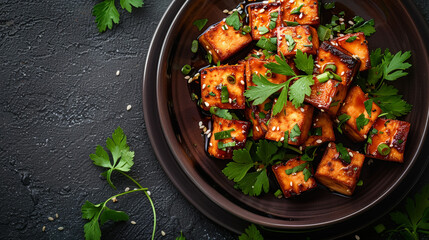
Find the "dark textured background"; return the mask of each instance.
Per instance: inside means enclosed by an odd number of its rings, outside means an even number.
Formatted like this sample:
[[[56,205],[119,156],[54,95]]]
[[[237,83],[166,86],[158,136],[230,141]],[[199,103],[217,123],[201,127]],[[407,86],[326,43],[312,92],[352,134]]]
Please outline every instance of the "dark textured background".
[[[200,213],[178,192],[164,173],[154,155],[147,134],[143,118],[141,89],[144,63],[152,35],[163,13],[171,0],[146,0],[143,8],[134,10],[132,14],[121,11],[121,24],[102,34],[98,33],[91,10],[96,1],[14,1],[0,0],[0,178],[0,239],[83,239],[83,226],[86,221],[81,220],[80,207],[86,200],[101,202],[119,191],[112,190],[99,176],[102,169],[93,165],[88,156],[98,144],[103,144],[117,126],[122,126],[129,139],[129,144],[136,155],[134,168],[130,174],[150,189],[157,211],[157,239],[174,239],[182,229],[188,239],[237,239],[236,235],[215,224]],[[124,223],[107,224],[102,228],[104,239],[149,239],[152,228],[152,214],[150,206],[145,197],[138,194],[120,198],[118,203],[108,205],[118,209],[125,210],[137,224]],[[429,2],[425,0],[414,0],[426,18],[429,22]],[[133,187],[130,182],[117,174],[113,178],[118,188]],[[414,193],[429,182],[428,169],[425,176],[410,192]],[[370,228],[356,233],[370,238],[372,232]],[[57,213],[60,217],[51,222],[47,219]],[[128,104],[132,105],[131,111],[125,110]],[[160,235],[161,230],[166,231],[166,237]],[[60,226],[64,227],[63,231],[56,230]],[[42,226],[46,226],[46,231],[42,233]],[[116,76],[116,70],[120,70],[120,75]],[[347,238],[354,239],[354,234]]]

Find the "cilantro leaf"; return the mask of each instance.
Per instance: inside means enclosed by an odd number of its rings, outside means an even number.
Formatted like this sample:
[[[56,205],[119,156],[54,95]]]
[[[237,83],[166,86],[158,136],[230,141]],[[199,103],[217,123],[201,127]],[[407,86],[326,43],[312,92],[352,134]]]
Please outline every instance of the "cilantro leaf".
[[[132,11],[132,7],[138,8],[143,6],[143,0],[120,0],[120,4],[122,8],[127,10],[130,14]]]
[[[308,168],[304,168],[303,172],[304,176],[304,180],[306,183],[311,176],[311,173],[309,169]]]
[[[303,53],[300,49],[298,49],[294,61],[296,65],[295,66],[300,70],[304,72],[309,75],[310,75],[313,73],[314,65],[313,56],[310,54],[311,55],[307,55],[307,53]]]
[[[210,110],[211,113],[217,116],[228,120],[232,120],[233,119],[233,115],[230,113],[229,113],[228,109],[221,109],[217,107],[211,107]]]
[[[267,69],[270,69],[273,73],[280,74],[288,76],[296,76],[295,72],[293,70],[289,65],[283,55],[280,57],[276,55],[275,58],[275,59],[277,63],[271,62],[264,65]]]
[[[253,104],[256,105],[262,104],[267,98],[278,91],[285,86],[283,85],[285,84],[276,84],[272,83],[266,79],[263,75],[258,75],[254,74],[252,78],[252,79],[256,86],[250,86],[248,90],[246,90],[244,94],[250,101],[254,101]]]
[[[349,163],[351,162],[351,158],[347,149],[347,148],[344,147],[342,143],[338,143],[337,145],[336,143],[336,149],[339,153],[339,158],[343,160],[344,162]]]
[[[371,95],[376,96],[388,96],[397,95],[398,93],[398,89],[390,85],[387,85],[383,84],[378,90],[372,91],[370,93]]]
[[[296,138],[300,136],[301,135],[301,131],[298,125],[299,124],[295,124],[291,131],[290,136],[292,142],[296,142],[297,140]]]
[[[84,227],[85,239],[90,240],[97,240],[101,239],[101,232],[99,223],[97,219],[95,218],[94,218],[89,222],[84,225]]]
[[[284,107],[287,103],[289,87],[288,85],[289,81],[287,83],[282,90],[279,96],[279,97],[274,105],[273,110],[273,111],[272,115],[274,116],[281,112]]]
[[[81,218],[90,220],[93,218],[100,212],[102,208],[100,204],[98,204],[96,205],[88,201],[87,200],[81,208],[82,216],[83,217]]]
[[[357,119],[356,117],[356,122],[357,130],[359,131],[365,126],[369,123],[369,119],[365,118],[364,114],[363,113],[359,115]]]
[[[369,116],[370,118],[372,114],[372,111],[373,99],[369,99],[365,101],[364,104],[365,109]]]
[[[338,123],[337,127],[338,133],[339,131],[342,135],[343,131],[342,133],[342,128],[341,128],[344,123],[348,121],[348,120],[352,117],[346,114],[341,114],[343,115],[338,116]]]
[[[237,11],[235,11],[235,12],[227,17],[225,21],[227,25],[232,26],[235,30],[239,30],[242,25],[241,20],[240,22],[240,17]]]
[[[407,61],[411,56],[411,52],[409,51],[403,53],[400,51],[394,55],[393,58],[389,59],[384,58],[382,62],[383,66],[384,64],[383,78],[387,80],[392,81],[404,76],[405,76],[409,73],[403,71],[403,70],[408,69],[412,65],[404,61]]]
[[[99,30],[99,32],[104,32],[107,27],[112,30],[113,23],[118,24],[119,22],[119,13],[115,5],[115,1],[113,0],[104,0],[104,1],[97,4],[93,7],[92,15],[96,17],[95,21]]]
[[[256,152],[256,154],[264,165],[266,165],[270,164],[270,160],[272,156],[272,155],[276,153],[278,149],[278,147],[274,144],[265,140],[261,140],[260,142],[259,140],[258,146]]]
[[[134,163],[133,161],[134,155],[134,151],[129,151],[129,147],[127,144],[127,139],[122,129],[119,126],[112,135],[112,138],[107,138],[106,143],[106,148],[110,151],[112,156],[112,160],[102,146],[98,145],[95,154],[90,154],[90,158],[92,159],[94,164],[101,167],[108,168],[106,172],[102,173],[102,176],[106,177],[109,184],[113,188],[115,188],[111,180],[111,175],[115,170],[123,172],[129,172]]]
[[[386,96],[374,97],[373,99],[381,109],[383,112],[387,114],[386,117],[390,119],[394,119],[401,116],[408,114],[411,110],[412,109],[412,105],[408,104],[405,100],[402,99],[402,95],[393,95],[391,96]]]
[[[107,207],[104,207],[104,209],[101,215],[100,216],[100,225],[102,225],[106,222],[110,220],[115,222],[122,221],[127,221],[129,220],[129,216],[125,213],[126,212],[113,210]]]
[[[247,227],[249,228],[246,228],[244,233],[243,234],[239,236],[239,240],[261,240],[265,239],[263,237],[257,228],[254,224],[252,224]]]
[[[266,194],[268,192],[269,188],[269,180],[267,174],[267,169],[263,169],[260,171],[249,173],[240,181],[236,183],[240,190],[241,189],[244,194],[251,196],[258,196],[262,193],[262,189]]]
[[[264,49],[268,51],[272,51],[273,52],[277,50],[277,45],[270,40],[272,39],[268,39],[264,37],[261,37],[261,38],[256,44],[257,47]]]
[[[298,108],[304,101],[305,95],[310,96],[311,94],[311,88],[310,88],[314,83],[313,77],[312,75],[308,75],[300,78],[290,87],[289,95],[291,101],[295,107],[296,108]]]
[[[369,36],[374,33],[376,32],[374,25],[375,25],[374,20],[372,19],[365,22],[361,25],[357,27],[356,27],[352,30],[356,33],[358,32],[362,32],[366,35],[364,36]]]
[[[208,21],[208,19],[197,19],[199,20],[195,20],[193,23],[193,25],[197,27],[200,32],[204,27]]]
[[[233,161],[227,164],[227,165],[222,171],[226,177],[227,176],[229,180],[234,180],[234,182],[238,182],[242,180],[248,172],[254,165],[254,161],[253,161],[249,152],[249,150],[243,149],[237,149],[239,150],[234,150],[233,155]]]

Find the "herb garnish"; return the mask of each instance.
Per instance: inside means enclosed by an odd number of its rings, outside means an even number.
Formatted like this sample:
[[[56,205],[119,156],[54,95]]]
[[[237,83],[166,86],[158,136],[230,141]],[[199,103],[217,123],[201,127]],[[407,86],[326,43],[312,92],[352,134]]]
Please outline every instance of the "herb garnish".
[[[235,30],[239,30],[243,24],[242,23],[239,15],[237,11],[235,11],[235,12],[227,17],[225,21],[226,24],[233,27]]]
[[[336,143],[336,148],[339,153],[339,158],[341,158],[344,162],[349,163],[351,162],[351,158],[347,149],[347,148],[344,147],[342,143],[338,143],[337,145]]]
[[[197,27],[200,32],[204,27],[208,21],[208,19],[198,19],[200,20],[195,20],[193,23],[193,25]]]
[[[93,7],[92,14],[96,17],[95,21],[97,25],[99,32],[104,32],[107,28],[112,29],[113,23],[118,24],[120,15],[115,5],[115,0],[105,0],[97,4]],[[138,8],[143,6],[143,0],[120,0],[120,4],[122,9],[126,9],[130,14],[132,11],[132,7]]]
[[[338,123],[337,128],[338,132],[342,133],[341,134],[343,133],[341,128],[344,123],[348,121],[348,120],[352,117],[346,114],[341,114],[343,115],[338,116]]]
[[[356,122],[357,130],[359,131],[365,126],[369,123],[369,119],[365,118],[365,116],[363,113],[361,114],[356,118]]]
[[[254,224],[250,224],[248,228],[246,228],[244,233],[243,234],[239,236],[239,240],[262,240],[264,239],[260,232],[259,231]]]

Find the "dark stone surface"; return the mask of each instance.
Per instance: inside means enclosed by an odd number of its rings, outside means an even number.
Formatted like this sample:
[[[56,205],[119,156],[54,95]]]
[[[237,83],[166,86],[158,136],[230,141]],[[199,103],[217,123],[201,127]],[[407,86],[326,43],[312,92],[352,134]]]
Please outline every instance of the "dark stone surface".
[[[146,0],[143,8],[134,10],[132,14],[121,11],[121,24],[102,34],[98,33],[90,10],[98,1],[2,1],[0,3],[0,112],[0,174],[2,181],[0,185],[0,239],[83,239],[83,225],[87,222],[81,219],[80,207],[86,199],[98,204],[117,192],[98,176],[104,170],[93,165],[88,156],[98,144],[103,144],[117,126],[121,126],[129,138],[129,144],[136,153],[135,166],[130,174],[150,189],[157,211],[157,239],[174,239],[182,230],[189,239],[237,239],[236,235],[215,224],[200,213],[176,190],[164,173],[155,157],[148,139],[143,118],[141,89],[142,85],[143,68],[151,38],[162,15],[169,4],[169,0]],[[123,223],[105,225],[102,229],[104,239],[148,239],[152,229],[152,212],[147,199],[139,194],[131,194],[108,206],[126,211],[137,224]],[[133,185],[122,176],[115,174],[113,178],[119,190]],[[425,0],[414,0],[427,20],[429,20],[429,3]],[[414,193],[429,182],[427,169],[425,176],[410,193]],[[49,216],[55,217],[56,212],[60,217],[51,222]],[[131,111],[125,110],[128,104],[132,105]],[[162,238],[161,230],[168,234]],[[65,227],[63,231],[56,230],[61,226]],[[120,75],[116,76],[116,70],[120,70]],[[42,232],[42,226],[46,226],[46,231]]]

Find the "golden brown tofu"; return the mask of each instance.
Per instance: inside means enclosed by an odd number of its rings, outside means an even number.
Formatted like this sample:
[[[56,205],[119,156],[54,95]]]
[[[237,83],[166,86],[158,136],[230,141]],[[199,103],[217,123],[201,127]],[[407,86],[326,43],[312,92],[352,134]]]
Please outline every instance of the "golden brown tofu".
[[[273,2],[269,3],[256,3],[248,5],[249,23],[253,40],[259,40],[263,36],[267,38],[276,37],[277,33],[277,27],[281,26],[281,11],[280,13],[281,5],[279,2]]]
[[[349,86],[351,83],[360,66],[360,61],[352,57],[352,54],[343,49],[341,50],[335,46],[331,45],[330,43],[325,41],[320,45],[318,53],[316,58],[315,71],[316,74],[320,74],[324,72],[326,65],[335,65],[336,69],[335,73],[340,76],[342,80],[342,84]]]
[[[325,82],[320,83],[317,78],[313,78],[315,82],[315,84],[311,86],[311,92],[310,96],[305,96],[305,102],[310,104],[319,109],[323,112],[327,112],[333,119],[335,117],[339,109],[347,94],[347,87],[340,82],[335,80],[329,80]]]
[[[244,95],[245,85],[245,80],[244,75],[245,69],[244,65],[224,65],[203,69],[201,72],[201,96],[202,100],[201,105],[203,109],[208,111],[213,106],[225,109],[245,109],[245,99]],[[222,94],[222,89],[227,92],[229,94]]]
[[[229,120],[218,117],[213,114],[213,126],[212,130],[209,144],[208,151],[210,155],[216,158],[223,159],[232,159],[233,154],[233,150],[243,148],[245,145],[248,132],[250,127],[250,123],[245,121],[235,120]],[[221,132],[229,132],[229,135],[225,134],[220,139],[217,133]],[[218,136],[218,140],[216,140],[217,136]]]
[[[347,51],[353,55],[351,56],[358,58],[361,62],[359,71],[363,71],[367,70],[371,67],[370,56],[368,48],[368,43],[363,32],[358,32],[358,33],[348,34],[342,37],[340,37],[331,41],[332,44],[346,50]]]
[[[328,142],[335,141],[335,136],[333,128],[333,122],[330,117],[328,113],[324,112],[320,112],[318,111],[313,117],[313,124],[310,130],[310,135],[307,139],[303,145],[304,147],[313,146],[318,146],[325,142]]]
[[[271,99],[266,99],[262,104],[258,105],[254,105],[250,102],[250,107],[246,107],[245,113],[246,119],[250,121],[252,124],[253,137],[252,137],[254,140],[263,139],[268,129],[268,127],[267,123],[271,117],[271,111],[273,103]]]
[[[382,111],[376,103],[369,99],[367,95],[363,92],[359,86],[354,86],[349,90],[346,98],[339,111],[338,115],[347,114],[350,118],[342,127],[347,136],[351,138],[353,141],[358,142],[364,141],[367,137],[367,135],[371,127],[381,113]],[[367,105],[372,103],[370,111],[371,115],[370,117],[365,107],[365,102],[368,101]]]
[[[198,39],[200,43],[213,58],[213,62],[223,61],[230,57],[245,47],[252,42],[252,37],[248,34],[243,34],[241,30],[236,30],[232,27],[227,25],[224,20],[208,28]]]
[[[369,157],[384,160],[398,162],[403,163],[404,152],[408,134],[410,129],[410,123],[402,121],[396,120],[392,120],[379,118],[374,124],[372,129],[368,138],[368,142],[365,149],[366,155]]]
[[[319,47],[319,42],[317,32],[313,27],[306,25],[301,26],[285,27],[280,27],[277,32],[277,46],[278,44],[277,50],[279,55],[283,54],[285,56],[295,56],[298,49],[304,53],[311,54],[316,54],[317,50]]]
[[[272,169],[281,188],[284,196],[287,198],[293,195],[300,195],[301,193],[314,188],[317,186],[315,179],[312,177],[308,178],[306,182],[305,180],[304,173],[301,171],[295,173],[287,174],[285,170],[291,169],[298,166],[302,164],[309,164],[308,162],[296,159],[290,159],[289,161],[277,164],[272,166]],[[312,174],[312,170],[309,165],[306,167]]]
[[[315,178],[321,183],[330,189],[346,195],[352,195],[354,191],[360,175],[361,169],[363,165],[365,157],[364,155],[352,150],[345,148],[348,153],[350,157],[350,163],[345,162],[340,158],[340,154],[337,150],[335,143],[331,142],[325,152],[318,166],[315,174]]]
[[[288,131],[289,136],[288,143],[292,145],[301,145],[307,139],[309,130],[311,126],[314,108],[309,105],[304,105],[301,107],[295,108],[292,102],[288,101],[280,113],[270,118],[268,126],[268,131],[265,136],[265,138],[270,140],[277,141],[285,141],[285,132]]]
[[[246,77],[247,89],[251,86],[255,86],[255,85],[252,80],[253,74],[260,74],[267,78],[267,80],[273,83],[278,84],[286,82],[288,78],[284,75],[278,74],[273,73],[263,66],[268,63],[269,63],[269,61],[261,60],[257,58],[251,57],[247,60],[246,71]]]
[[[287,25],[287,22],[296,22],[302,25],[317,25],[320,23],[319,10],[319,5],[318,0],[297,0],[293,1],[285,0],[281,0],[282,4],[283,24]]]

